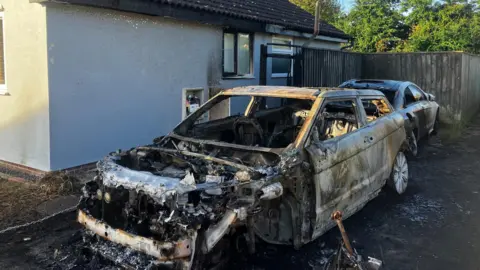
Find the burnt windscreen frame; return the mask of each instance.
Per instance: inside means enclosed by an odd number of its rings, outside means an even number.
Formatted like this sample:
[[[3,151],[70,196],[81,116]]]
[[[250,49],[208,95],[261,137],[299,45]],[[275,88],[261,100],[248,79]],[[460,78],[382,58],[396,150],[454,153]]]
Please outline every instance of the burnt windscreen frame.
[[[309,100],[304,100],[292,98],[274,97],[258,97],[259,101],[259,110],[273,109],[285,106],[294,105],[304,110],[310,110],[313,105],[313,101]]]
[[[229,95],[220,95],[211,100],[201,107],[181,123],[173,132],[179,135],[189,137],[196,139],[215,142],[221,142],[246,146],[255,146],[273,148],[284,148],[295,142],[306,122],[311,111],[314,101],[310,99],[294,98],[279,96]],[[232,114],[231,108],[233,103],[237,103],[235,99],[242,99],[246,97],[250,98],[251,102],[245,104],[241,114]]]

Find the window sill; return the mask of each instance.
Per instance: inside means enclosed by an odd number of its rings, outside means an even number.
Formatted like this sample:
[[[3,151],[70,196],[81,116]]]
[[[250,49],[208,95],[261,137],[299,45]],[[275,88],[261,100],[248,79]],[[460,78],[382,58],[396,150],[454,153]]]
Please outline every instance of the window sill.
[[[9,92],[5,89],[0,89],[0,96],[10,96]]]
[[[286,73],[280,73],[276,74],[272,74],[272,78],[286,78],[291,77]]]
[[[235,75],[231,76],[223,76],[222,79],[225,80],[243,79],[255,79],[255,76],[253,75]]]

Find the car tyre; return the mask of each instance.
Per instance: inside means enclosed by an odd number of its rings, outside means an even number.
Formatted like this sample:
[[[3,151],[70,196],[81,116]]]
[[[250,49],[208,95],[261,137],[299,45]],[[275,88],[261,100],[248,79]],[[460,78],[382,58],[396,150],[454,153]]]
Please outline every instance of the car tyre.
[[[400,151],[397,155],[394,162],[390,176],[387,182],[389,186],[395,190],[397,194],[403,194],[406,190],[408,183],[409,173],[408,169],[408,165],[406,157],[404,153]]]
[[[438,122],[440,121],[439,118],[439,111],[437,110],[436,116],[432,132],[430,133],[433,135],[434,135],[438,134],[439,126],[440,123]]]
[[[417,139],[415,133],[416,133],[414,129],[413,131],[411,131],[409,136],[408,137],[408,144],[410,154],[416,157],[418,153],[418,146]]]

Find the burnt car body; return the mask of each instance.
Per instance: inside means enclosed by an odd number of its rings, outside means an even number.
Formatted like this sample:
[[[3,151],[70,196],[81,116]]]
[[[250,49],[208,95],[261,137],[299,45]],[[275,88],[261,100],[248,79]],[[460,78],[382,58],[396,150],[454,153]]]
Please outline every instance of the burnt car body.
[[[419,87],[413,83],[408,81],[382,80],[350,80],[341,84],[339,88],[360,89],[372,89],[381,91],[388,99],[395,109],[403,114],[406,122],[406,130],[411,144],[413,144],[413,151],[416,155],[416,143],[422,138],[438,131],[439,115],[439,105],[435,100],[435,96],[425,92]]]
[[[341,210],[345,217],[352,215],[377,195],[387,181],[400,193],[404,192],[408,181],[408,167],[403,152],[407,146],[403,117],[391,107],[384,95],[378,91],[368,91],[252,86],[223,91],[207,102],[178,125],[168,136],[155,140],[154,144],[113,153],[98,163],[98,176],[84,187],[82,200],[79,208],[78,221],[90,231],[107,240],[149,255],[156,263],[173,268],[187,269],[218,262],[218,256],[225,247],[219,244],[240,231],[247,241],[249,252],[254,252],[256,236],[269,243],[291,245],[297,248],[317,238],[335,225],[331,217],[333,210]],[[241,114],[221,113],[224,104],[234,98],[240,98],[246,101],[245,109]]]

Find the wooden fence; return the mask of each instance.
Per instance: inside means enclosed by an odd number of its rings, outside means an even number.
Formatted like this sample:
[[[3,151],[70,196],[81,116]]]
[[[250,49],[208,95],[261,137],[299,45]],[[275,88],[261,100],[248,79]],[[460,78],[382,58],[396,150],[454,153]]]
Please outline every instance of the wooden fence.
[[[468,120],[476,113],[480,103],[480,56],[456,52],[439,52],[437,53],[392,53],[364,54],[362,61],[362,78],[367,79],[384,79],[405,80],[414,82],[427,92],[434,94],[438,102],[441,106],[441,119],[446,122]]]
[[[302,49],[302,55],[303,69],[301,73],[301,82],[303,87],[313,87],[324,86],[331,87],[340,85],[343,82],[352,78],[360,78],[362,69],[362,54],[338,51],[314,49]]]
[[[457,52],[415,53],[386,53],[364,54],[326,50],[304,49],[303,56],[302,86],[313,87],[334,87],[346,80],[355,78],[362,79],[387,79],[412,81],[426,91],[435,95],[441,107],[441,120],[447,122],[458,121],[467,121],[477,112],[480,105],[480,56]]]

